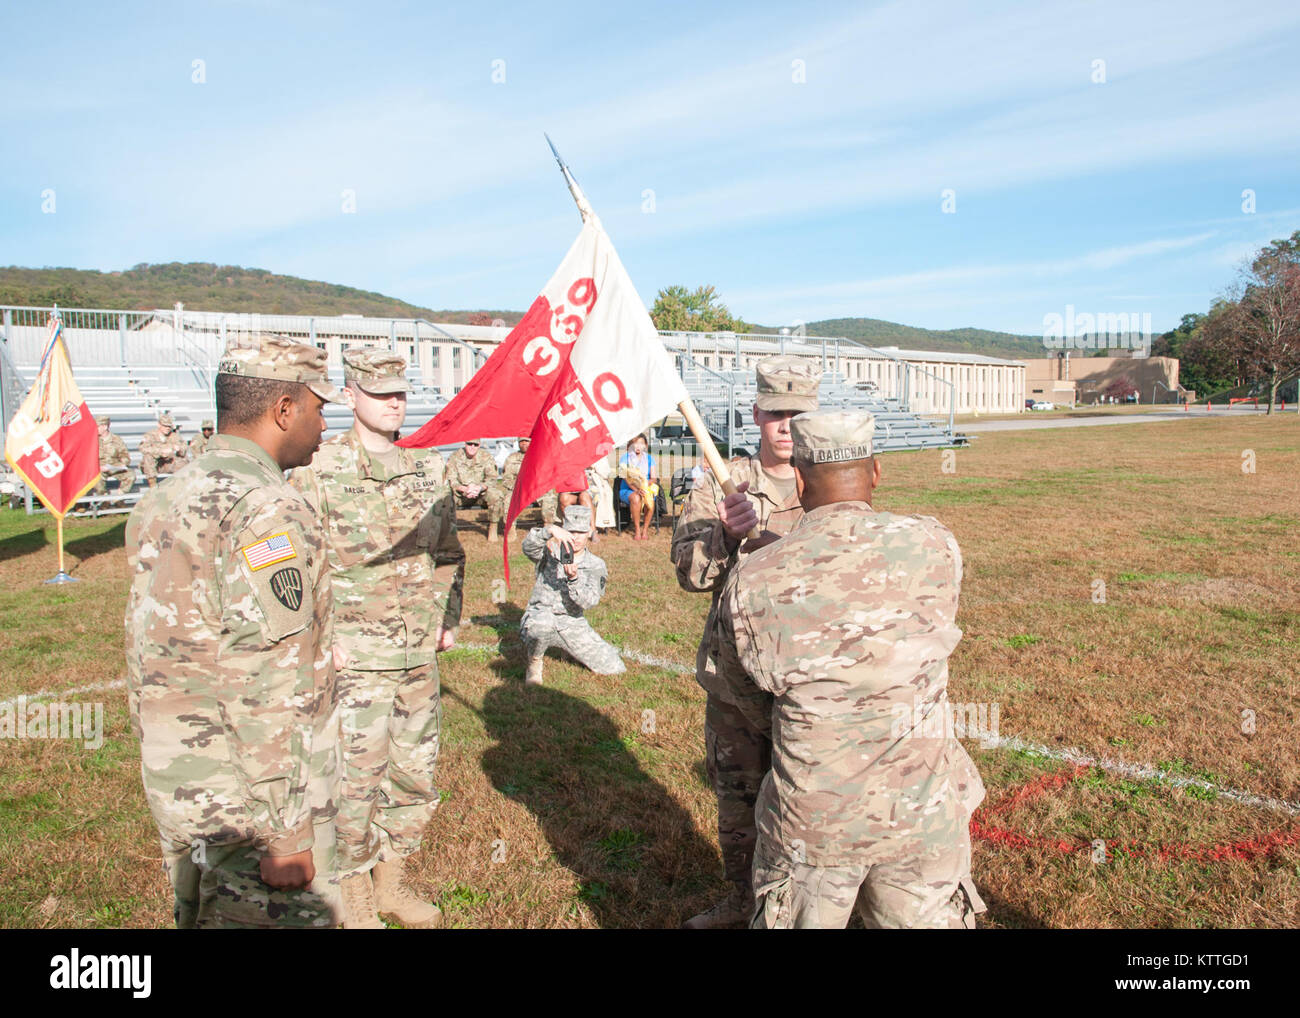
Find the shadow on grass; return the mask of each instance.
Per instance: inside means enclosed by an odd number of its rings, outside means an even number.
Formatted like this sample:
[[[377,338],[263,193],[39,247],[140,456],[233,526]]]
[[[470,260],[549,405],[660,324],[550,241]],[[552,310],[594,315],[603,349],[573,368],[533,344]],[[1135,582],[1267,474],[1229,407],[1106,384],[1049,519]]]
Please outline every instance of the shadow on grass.
[[[41,550],[51,543],[47,537],[43,528],[39,528],[16,534],[0,539],[0,561],[5,561],[21,557]]]
[[[499,791],[527,807],[536,817],[558,860],[581,880],[580,897],[602,928],[672,928],[713,901],[721,888],[718,852],[697,830],[690,815],[664,787],[643,770],[614,723],[585,701],[553,688],[524,686],[517,677],[487,691],[481,713],[488,735],[497,743],[482,755],[482,770]],[[500,674],[517,676],[519,671],[503,662],[493,665]]]
[[[77,558],[79,562],[83,562],[97,555],[123,548],[126,523],[126,519],[122,519],[119,523],[100,533],[87,535],[65,542],[64,547],[67,553]]]
[[[1011,905],[1007,900],[986,890],[977,883],[976,887],[988,910],[985,914],[976,920],[981,927],[991,922],[1004,929],[1044,929],[1051,928],[1037,916]]]

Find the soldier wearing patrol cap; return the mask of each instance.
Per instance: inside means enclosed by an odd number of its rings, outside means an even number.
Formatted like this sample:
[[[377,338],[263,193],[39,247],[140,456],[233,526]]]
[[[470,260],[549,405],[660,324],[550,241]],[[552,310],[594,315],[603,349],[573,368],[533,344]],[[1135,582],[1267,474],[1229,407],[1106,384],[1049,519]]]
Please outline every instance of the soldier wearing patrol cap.
[[[525,456],[531,442],[530,436],[522,436],[517,439],[519,447],[518,451],[510,453],[503,464],[501,480],[504,491],[504,502],[508,506]],[[539,498],[543,524],[558,523],[558,493],[552,489]]]
[[[456,505],[461,508],[479,506],[488,508],[489,520],[488,541],[495,541],[499,522],[503,524],[509,496],[502,482],[493,458],[480,450],[481,440],[473,439],[467,441],[448,458],[446,477],[453,493]]]
[[[190,440],[188,446],[190,460],[194,459],[206,449],[215,432],[215,422],[211,419],[206,419],[201,422],[201,433]]]
[[[440,735],[440,684],[435,652],[451,648],[460,618],[465,555],[456,533],[455,509],[437,450],[402,449],[391,440],[405,419],[408,388],[405,359],[389,350],[358,348],[344,350],[345,402],[355,410],[353,428],[323,443],[309,466],[294,471],[291,479],[325,523],[334,600],[334,636],[342,717],[343,775],[336,832],[346,928],[382,928],[379,915],[390,916],[407,929],[441,926],[442,912],[413,893],[404,880],[404,861],[416,851],[439,798],[434,782]]]
[[[592,522],[591,508],[578,504],[564,508],[563,527],[547,526],[535,528],[524,538],[521,550],[537,566],[535,583],[520,624],[520,633],[527,656],[526,684],[541,685],[544,655],[549,647],[559,647],[596,674],[618,674],[627,670],[618,651],[599,636],[584,616],[585,611],[595,606],[606,591],[607,571],[604,561],[586,549]]]
[[[756,810],[758,829],[753,875],[756,903],[752,928],[844,927],[855,908],[867,927],[972,928],[982,903],[970,879],[969,819],[985,792],[978,773],[960,743],[945,729],[947,660],[962,635],[956,623],[962,568],[960,551],[952,534],[935,518],[875,512],[870,502],[882,470],[872,455],[874,418],[859,410],[804,414],[791,421],[796,486],[805,515],[779,545],[757,551],[733,568],[719,601],[718,675],[721,695],[775,745],[773,767],[763,782]]]
[[[130,466],[130,455],[124,440],[111,432],[111,419],[108,415],[97,418],[99,440],[100,476],[91,494],[104,496],[107,492],[107,482],[111,477],[118,480],[120,495],[126,495],[134,485],[135,472]]]
[[[139,444],[142,473],[151,489],[157,487],[157,478],[160,473],[166,475],[173,473],[189,460],[189,451],[185,440],[181,437],[170,412],[159,415],[157,427],[144,434]]]
[[[324,537],[313,509],[284,479],[283,471],[309,463],[325,428],[322,404],[342,398],[326,376],[324,352],[280,336],[253,334],[233,343],[219,363],[215,387],[219,432],[199,458],[142,498],[129,519],[126,538],[130,576],[126,621],[129,707],[134,731],[141,740],[142,776],[148,803],[161,835],[163,862],[173,887],[176,924],[182,928],[299,926],[332,928],[339,920],[333,825],[337,793],[337,712],[331,626],[332,601]]]
[[[720,695],[714,661],[718,597],[729,573],[746,556],[789,533],[803,514],[795,489],[789,418],[817,408],[821,372],[811,361],[790,355],[764,359],[756,365],[757,396],[751,413],[762,434],[758,455],[729,465],[738,493],[725,496],[715,476],[709,472],[695,485],[685,505],[672,540],[671,553],[680,587],[691,592],[712,592],[712,602],[696,661],[697,680],[707,693],[705,717],[706,763],[718,802],[718,826],[725,878],[732,884],[731,893],[714,907],[687,921],[684,927],[698,929],[734,926],[747,922],[752,912],[751,867],[755,837],[754,804],[762,778],[770,767],[771,741]],[[757,527],[758,538],[746,538]]]

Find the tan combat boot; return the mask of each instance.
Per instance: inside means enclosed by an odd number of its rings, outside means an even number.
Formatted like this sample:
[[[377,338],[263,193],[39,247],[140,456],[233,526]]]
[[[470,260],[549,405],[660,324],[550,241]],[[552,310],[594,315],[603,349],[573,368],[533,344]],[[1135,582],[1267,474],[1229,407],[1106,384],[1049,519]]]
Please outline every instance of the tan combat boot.
[[[491,543],[496,541],[498,535],[497,524],[495,520],[490,522],[486,540]]]
[[[376,904],[378,911],[407,929],[429,929],[442,928],[443,916],[438,906],[420,899],[405,882],[403,859],[378,861],[373,869]]]
[[[542,670],[543,672],[543,655],[539,655],[528,658],[525,679],[525,683],[531,685],[542,685],[543,681]]]
[[[342,878],[341,888],[344,916],[343,929],[381,929],[385,928],[378,916],[374,899],[371,875],[369,871]]]
[[[753,917],[755,903],[749,885],[737,882],[728,896],[708,910],[693,917],[682,924],[682,929],[721,929],[747,927]]]

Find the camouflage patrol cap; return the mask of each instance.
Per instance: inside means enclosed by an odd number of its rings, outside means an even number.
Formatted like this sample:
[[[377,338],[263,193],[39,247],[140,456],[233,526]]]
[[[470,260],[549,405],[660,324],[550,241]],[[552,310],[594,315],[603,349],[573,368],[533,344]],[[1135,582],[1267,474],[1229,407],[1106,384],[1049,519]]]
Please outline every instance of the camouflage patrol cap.
[[[98,423],[106,426],[111,424],[111,417],[107,415],[104,415],[97,418]]]
[[[346,383],[354,383],[364,391],[373,394],[385,394],[410,391],[410,386],[405,374],[407,363],[405,359],[392,351],[380,348],[354,347],[343,350],[344,378]]]
[[[813,411],[818,408],[818,388],[822,372],[811,362],[802,358],[784,355],[765,359],[756,364],[757,386],[756,406],[761,410],[771,412],[786,410]]]
[[[829,410],[802,414],[790,419],[790,429],[793,446],[792,459],[797,463],[825,464],[867,459],[872,456],[875,417],[868,412],[853,410]]]
[[[571,533],[588,533],[591,528],[591,509],[581,505],[571,505],[565,508],[563,518],[563,529]]]
[[[200,430],[205,430],[210,429],[215,430],[215,422],[211,419],[204,419],[201,423]]]
[[[250,377],[264,378],[305,384],[319,397],[329,402],[342,402],[341,393],[329,382],[326,352],[314,346],[298,343],[284,336],[266,333],[254,333],[232,338],[218,365],[218,373]]]
[[[174,419],[170,413],[159,414],[158,421],[159,426],[167,428],[175,428]]]

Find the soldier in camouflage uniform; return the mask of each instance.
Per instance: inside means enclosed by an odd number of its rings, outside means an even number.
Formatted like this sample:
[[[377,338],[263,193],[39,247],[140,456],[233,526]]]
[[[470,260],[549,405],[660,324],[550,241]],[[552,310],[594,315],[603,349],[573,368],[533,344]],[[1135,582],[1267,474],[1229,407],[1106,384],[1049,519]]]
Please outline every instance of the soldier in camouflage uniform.
[[[506,507],[508,507],[523,461],[532,440],[528,437],[518,437],[519,450],[510,454],[505,461],[501,477]],[[540,497],[540,507],[544,524],[558,523],[558,494],[554,489]]]
[[[434,782],[440,735],[440,690],[435,651],[451,648],[460,618],[465,555],[456,534],[455,511],[437,450],[397,448],[391,438],[405,418],[408,384],[405,359],[387,350],[359,348],[344,351],[346,400],[356,413],[352,429],[323,443],[309,467],[293,471],[292,480],[325,523],[334,601],[334,634],[343,725],[343,780],[337,827],[346,928],[381,928],[380,913],[408,928],[431,928],[442,924],[440,909],[416,897],[403,880],[404,861],[418,850],[439,798]]]
[[[503,522],[509,495],[503,486],[494,461],[488,454],[480,452],[480,441],[471,439],[449,457],[446,468],[446,479],[454,494],[456,506],[460,508],[475,506],[487,507],[489,514],[488,541],[496,540],[498,524]]]
[[[806,514],[781,544],[755,552],[733,570],[720,598],[718,674],[721,692],[775,747],[772,769],[763,781],[756,810],[759,828],[752,876],[757,900],[752,928],[844,928],[855,907],[868,928],[971,928],[983,905],[970,879],[969,817],[985,794],[979,775],[960,743],[941,726],[933,733],[929,721],[946,716],[947,659],[962,635],[955,622],[962,572],[961,554],[952,534],[934,518],[876,513],[869,502],[881,470],[872,453],[874,418],[862,411],[829,411],[798,416],[791,423],[797,484]]]
[[[135,482],[135,472],[130,466],[130,454],[123,439],[110,432],[111,417],[105,416],[97,420],[99,439],[100,470],[101,474],[92,491],[93,495],[105,495],[107,491],[107,481],[111,478],[116,478],[119,483],[119,493],[123,495],[129,493]]]
[[[762,778],[770,767],[771,747],[768,735],[758,731],[719,692],[715,667],[716,615],[721,588],[733,567],[754,551],[790,532],[803,514],[794,487],[789,419],[798,413],[816,409],[820,372],[809,361],[791,356],[764,359],[756,366],[757,393],[752,415],[761,430],[759,456],[729,464],[739,492],[727,496],[711,471],[698,480],[685,504],[672,540],[671,553],[679,585],[686,591],[712,591],[712,603],[697,655],[697,680],[706,691],[705,732],[707,769],[718,801],[718,830],[725,877],[732,885],[732,892],[713,908],[687,921],[684,927],[698,929],[735,926],[748,922],[752,913],[751,870],[755,838],[754,805]],[[761,532],[757,539],[746,538],[755,527]]]
[[[141,471],[151,489],[157,487],[157,474],[172,474],[187,462],[189,454],[187,445],[175,425],[171,414],[164,413],[159,417],[157,426],[142,437],[138,447],[141,459]]]
[[[215,396],[223,430],[198,461],[180,470],[166,486],[147,492],[129,518],[126,540],[131,579],[125,620],[128,698],[133,729],[140,740],[145,795],[161,836],[164,865],[173,887],[177,927],[334,927],[339,917],[333,822],[337,791],[338,718],[330,620],[332,605],[324,537],[314,511],[284,479],[283,470],[309,462],[325,429],[322,404],[339,396],[326,377],[323,351],[277,336],[253,335],[228,348],[218,367]]]
[[[618,674],[627,670],[618,651],[599,636],[584,617],[584,612],[597,604],[605,591],[607,573],[604,561],[585,548],[591,527],[591,509],[575,505],[565,508],[563,529],[546,526],[532,529],[522,542],[522,551],[536,566],[536,580],[520,624],[520,633],[527,656],[526,683],[541,685],[544,654],[550,646],[560,647],[596,674]],[[561,544],[573,549],[573,563],[562,563],[559,559]]]
[[[201,424],[201,433],[188,441],[189,459],[193,460],[204,451],[205,451],[215,432],[215,422],[210,419],[204,419]]]

